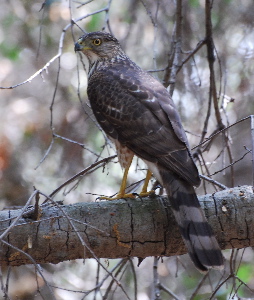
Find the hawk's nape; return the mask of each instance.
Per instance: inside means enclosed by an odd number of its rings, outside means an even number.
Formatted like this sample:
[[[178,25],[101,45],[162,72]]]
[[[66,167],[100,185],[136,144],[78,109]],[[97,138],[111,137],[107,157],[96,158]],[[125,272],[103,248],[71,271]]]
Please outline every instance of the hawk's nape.
[[[199,185],[200,181],[197,169],[190,152],[186,134],[182,127],[179,115],[168,92],[161,83],[140,68],[125,54],[116,38],[105,32],[94,32],[83,35],[75,44],[75,51],[82,51],[89,60],[88,85],[88,97],[94,114],[98,122],[107,135],[117,144],[118,155],[120,158],[125,149],[143,159],[149,169],[166,190],[174,214],[190,256],[197,268],[204,272],[211,268],[223,269],[224,263],[220,248],[205,217],[198,200],[193,186]]]

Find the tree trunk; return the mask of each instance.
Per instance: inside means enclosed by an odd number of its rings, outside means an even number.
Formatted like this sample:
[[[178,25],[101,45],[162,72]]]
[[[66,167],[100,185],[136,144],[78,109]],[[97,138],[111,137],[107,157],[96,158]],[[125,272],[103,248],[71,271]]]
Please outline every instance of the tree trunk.
[[[185,254],[186,250],[166,197],[152,196],[148,198],[111,201],[104,201],[89,203],[79,203],[72,205],[48,204],[40,207],[40,214],[37,222],[32,219],[34,213],[25,213],[14,226],[11,226],[17,216],[21,215],[21,210],[0,211],[0,228],[1,234],[6,230],[2,243],[0,255],[0,264],[16,266],[34,263],[53,263],[80,258],[110,258],[137,257],[144,258],[148,256],[168,256]],[[205,211],[208,221],[211,225],[222,249],[239,248],[254,246],[254,201],[253,188],[249,186],[242,186],[199,197],[201,204]]]

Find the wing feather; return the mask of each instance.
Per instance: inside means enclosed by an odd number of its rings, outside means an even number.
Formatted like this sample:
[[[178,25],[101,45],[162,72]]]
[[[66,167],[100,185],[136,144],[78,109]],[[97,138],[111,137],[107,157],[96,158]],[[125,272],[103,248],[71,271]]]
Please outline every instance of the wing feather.
[[[131,66],[119,64],[104,70],[99,70],[90,77],[88,88],[88,95],[92,108],[97,119],[103,130],[110,136],[129,148],[139,157],[149,161],[157,163],[179,175],[182,178],[194,185],[199,185],[199,180],[198,171],[192,159],[185,132],[181,124],[179,115],[169,94],[165,88],[160,83],[147,73],[138,68],[133,71]]]

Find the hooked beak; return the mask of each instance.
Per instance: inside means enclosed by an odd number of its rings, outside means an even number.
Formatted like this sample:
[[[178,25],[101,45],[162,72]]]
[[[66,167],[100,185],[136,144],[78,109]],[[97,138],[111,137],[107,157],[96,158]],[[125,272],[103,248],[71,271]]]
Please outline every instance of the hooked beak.
[[[83,49],[82,44],[81,46],[79,42],[77,42],[76,41],[75,46],[74,48],[75,52],[80,51]]]
[[[92,50],[91,49],[91,47],[87,46],[83,41],[83,37],[82,37],[80,38],[79,38],[77,42],[75,44],[74,48],[75,52],[80,51]]]

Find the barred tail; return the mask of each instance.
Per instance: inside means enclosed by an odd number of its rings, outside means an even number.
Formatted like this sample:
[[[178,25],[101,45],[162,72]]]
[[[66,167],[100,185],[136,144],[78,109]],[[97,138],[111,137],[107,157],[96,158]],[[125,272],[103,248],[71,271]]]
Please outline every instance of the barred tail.
[[[220,248],[209,224],[208,224],[193,187],[186,181],[180,179],[166,170],[160,170],[160,174],[163,185],[167,193],[177,222],[180,228],[180,230],[189,254],[194,264],[200,271],[205,272],[210,268],[221,269],[224,267],[222,254]]]

